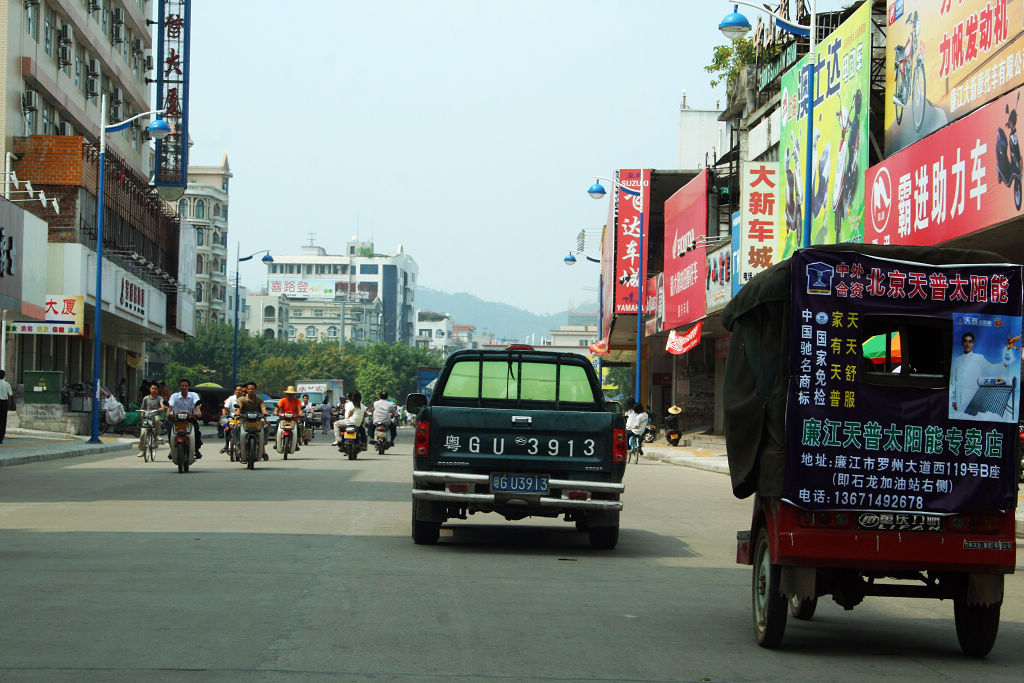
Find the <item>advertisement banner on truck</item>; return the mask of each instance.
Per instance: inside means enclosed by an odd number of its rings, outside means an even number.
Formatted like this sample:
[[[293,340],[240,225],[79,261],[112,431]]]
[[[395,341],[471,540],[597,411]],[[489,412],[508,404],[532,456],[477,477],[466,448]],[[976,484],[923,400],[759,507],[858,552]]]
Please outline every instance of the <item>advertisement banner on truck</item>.
[[[884,115],[884,150],[886,156],[896,153],[1001,95],[1024,84],[1024,20],[1024,3],[1018,0],[888,0],[887,15]]]
[[[786,258],[801,246],[807,193],[811,193],[811,244],[858,242],[863,240],[864,174],[868,167],[869,135],[869,100],[871,77],[871,3],[863,3],[851,16],[817,46],[815,53],[813,119],[813,163],[810,188],[806,188],[808,60],[806,56],[781,78],[781,123],[777,204],[780,208],[775,262]]]
[[[1022,267],[1003,264],[942,266],[875,258],[860,253],[808,249],[792,256],[791,379],[786,421],[787,442],[783,498],[804,509],[856,509],[932,513],[964,512],[1013,508],[1016,502],[1016,449],[1020,399]]]

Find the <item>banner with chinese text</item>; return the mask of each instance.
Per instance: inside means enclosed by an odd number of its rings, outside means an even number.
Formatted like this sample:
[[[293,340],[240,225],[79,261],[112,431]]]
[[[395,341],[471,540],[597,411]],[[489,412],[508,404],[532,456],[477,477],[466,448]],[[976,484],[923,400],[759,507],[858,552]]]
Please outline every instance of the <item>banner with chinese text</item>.
[[[614,314],[638,314],[641,289],[639,278],[640,260],[642,256],[640,252],[640,242],[641,230],[647,235],[646,227],[649,223],[650,170],[626,169],[618,171],[618,180],[625,187],[640,193],[633,196],[616,187],[615,194],[617,206],[616,247],[614,258]]]
[[[1024,3],[1018,0],[888,0],[884,112],[884,150],[886,156],[894,154],[999,96],[1024,83],[1024,20]]]
[[[664,330],[668,330],[691,323],[703,317],[706,312],[705,287],[705,247],[693,248],[698,238],[707,237],[708,221],[708,200],[709,172],[705,169],[666,201],[664,207]]]
[[[164,139],[155,141],[156,170],[153,184],[159,187],[185,187],[187,183],[188,154],[189,91],[190,13],[190,0],[159,0],[157,20],[159,31],[157,42],[156,84],[157,92],[157,109],[164,110],[160,117],[170,125],[171,131]]]
[[[268,294],[282,294],[289,298],[302,298],[310,300],[326,300],[333,301],[335,297],[336,280],[330,279],[277,278],[276,278],[269,278],[268,283]]]
[[[34,334],[68,336],[84,336],[84,296],[71,296],[47,294],[44,303],[45,319],[41,321],[10,321],[6,326],[7,332],[21,334]]]
[[[740,162],[740,183],[741,197],[738,258],[739,265],[734,286],[736,291],[758,273],[777,262],[776,233],[779,225],[777,204],[778,180],[778,164],[773,162]]]
[[[1016,496],[1016,446],[1020,396],[1021,266],[1003,264],[939,266],[874,258],[859,253],[808,249],[792,256],[792,308],[786,470],[782,496],[800,507],[811,509],[864,509],[909,512],[963,512],[1014,507]]]
[[[806,193],[811,192],[811,245],[862,241],[864,232],[864,173],[868,167],[870,70],[871,58],[871,2],[863,4],[816,48],[814,78],[812,187],[806,189],[808,57],[804,58],[781,78],[781,125],[779,157],[777,262],[789,256],[802,245]]]

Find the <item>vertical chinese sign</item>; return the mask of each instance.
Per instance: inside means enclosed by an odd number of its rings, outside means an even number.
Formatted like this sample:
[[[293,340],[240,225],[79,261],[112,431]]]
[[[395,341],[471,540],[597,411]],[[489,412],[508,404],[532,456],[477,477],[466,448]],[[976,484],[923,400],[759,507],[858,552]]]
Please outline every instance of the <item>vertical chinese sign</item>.
[[[811,192],[811,244],[862,242],[864,233],[864,174],[868,166],[871,45],[871,3],[864,3],[815,49],[813,128],[814,127],[812,187],[806,188],[808,61],[806,56],[781,78],[780,180],[777,201],[781,205],[777,249],[778,261],[786,258],[802,245],[806,193]]]
[[[776,232],[778,224],[777,196],[779,171],[776,162],[740,162],[741,197],[738,266],[735,289],[745,284],[755,275],[778,261],[776,250]]]
[[[646,226],[649,222],[650,170],[619,170],[618,179],[622,186],[640,193],[637,195],[627,194],[617,187],[615,191],[617,208],[616,237],[616,248],[614,256],[614,314],[638,314],[641,295],[641,284],[639,280],[639,272],[642,255],[640,251],[640,241],[641,231],[647,236]]]
[[[664,207],[664,276],[665,298],[663,329],[668,330],[690,323],[704,317],[706,310],[705,286],[706,272],[705,247],[694,248],[697,239],[707,237],[709,173],[705,169],[666,201]]]
[[[1022,0],[888,0],[885,74],[884,147],[886,156],[892,155],[999,96],[1023,84],[1024,29]]]
[[[1009,265],[938,265],[871,257],[860,253],[808,249],[792,256],[792,308],[786,470],[782,496],[800,507],[811,509],[861,509],[934,513],[1010,508],[1016,501],[1016,447],[1020,397],[1021,267]]]
[[[1013,112],[1024,89],[1021,87],[964,118],[940,129],[919,144],[914,144],[869,169],[866,178],[868,210],[865,242],[885,244],[935,245],[1019,217],[1022,200],[1020,178],[1000,171],[1000,164],[1007,165],[1005,139],[994,135],[1007,121],[1007,107]],[[1004,140],[1001,153],[997,139]]]
[[[156,169],[154,186],[183,187],[187,186],[188,148],[188,92],[190,17],[190,0],[160,0],[158,8],[158,24],[159,28],[157,76],[157,108],[166,111],[160,116],[170,124],[171,133],[162,140],[156,140]]]

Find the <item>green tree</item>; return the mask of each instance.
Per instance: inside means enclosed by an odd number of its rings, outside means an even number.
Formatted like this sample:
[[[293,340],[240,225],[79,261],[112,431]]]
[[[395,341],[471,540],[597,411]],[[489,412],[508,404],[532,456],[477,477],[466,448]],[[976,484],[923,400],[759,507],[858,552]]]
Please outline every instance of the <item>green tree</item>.
[[[716,87],[725,80],[727,88],[731,87],[744,65],[754,63],[757,55],[756,46],[752,39],[741,38],[729,44],[714,46],[711,63],[704,67],[705,71],[712,75],[710,82],[711,87]]]
[[[356,377],[356,385],[353,389],[358,389],[363,397],[364,403],[368,403],[382,391],[389,391],[389,396],[394,396],[394,390],[388,388],[396,386],[397,382],[396,376],[392,368],[386,365],[370,361],[363,361]]]
[[[181,379],[188,379],[192,386],[206,382],[212,382],[224,385],[225,381],[217,371],[201,363],[186,365],[173,361],[167,364],[164,374],[164,380],[173,392]],[[230,382],[230,376],[226,381]]]
[[[615,366],[606,369],[606,384],[618,385],[618,391],[616,395],[620,394],[625,398],[619,399],[623,401],[634,397],[635,375],[635,368],[632,366]]]

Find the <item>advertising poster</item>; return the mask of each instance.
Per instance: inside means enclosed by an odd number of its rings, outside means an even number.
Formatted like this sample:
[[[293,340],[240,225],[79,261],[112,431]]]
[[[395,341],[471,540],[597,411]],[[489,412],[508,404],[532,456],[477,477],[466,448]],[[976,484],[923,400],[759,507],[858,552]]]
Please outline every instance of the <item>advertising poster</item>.
[[[708,191],[709,175],[706,169],[666,200],[664,207],[664,264],[665,292],[664,331],[694,322],[706,314],[705,288],[705,273],[706,265],[704,248],[691,248],[699,237],[706,237],[708,222]]]
[[[1024,1],[1015,0],[888,0],[885,80],[884,155],[889,156],[1024,83]]]
[[[865,242],[884,244],[934,245],[992,226],[1021,215],[1020,151],[1015,135],[1007,135],[1007,107],[1015,119],[1022,87],[989,104],[968,116],[936,132],[927,139],[900,152],[869,169],[865,179],[868,190],[868,214],[865,230]]]
[[[731,279],[731,294],[735,297],[742,285],[740,281],[740,250],[741,228],[741,212],[737,211],[732,214],[731,219],[731,234],[732,270],[733,276]]]
[[[644,308],[644,323],[645,335],[651,336],[657,334],[663,330],[664,305],[664,273],[659,273],[654,276],[647,278],[645,287]]]
[[[720,310],[726,305],[731,298],[731,292],[732,254],[731,245],[727,244],[706,255],[705,291],[706,309],[709,312]]]
[[[782,497],[805,509],[858,509],[930,513],[1012,508],[1016,500],[1016,452],[1019,391],[1022,289],[1020,266],[1003,264],[939,266],[875,258],[851,252],[826,252],[812,249],[799,252],[792,257],[791,381],[787,411],[787,455]]]
[[[779,209],[776,201],[779,189],[779,177],[778,164],[773,162],[740,162],[740,225],[734,236],[738,233],[738,267],[734,287],[736,291],[758,273],[777,262],[777,231],[779,224]]]
[[[649,207],[650,171],[646,170],[619,170],[618,180],[625,187],[641,193],[637,195],[630,195],[616,187],[617,216],[614,286],[615,314],[638,314],[641,289],[639,275],[641,260],[640,244],[641,230],[646,237],[649,211],[645,213],[644,208]]]
[[[864,174],[868,166],[871,33],[870,3],[864,3],[815,49],[813,117],[813,164],[810,189],[806,187],[808,60],[806,56],[781,78],[781,121],[779,175],[777,201],[780,206],[776,262],[789,256],[802,245],[806,192],[811,195],[811,244],[826,244],[863,241]]]
[[[309,300],[328,300],[333,301],[335,297],[335,281],[331,279],[286,279],[270,278],[268,282],[268,293],[273,294],[283,294],[289,298],[303,298]]]

